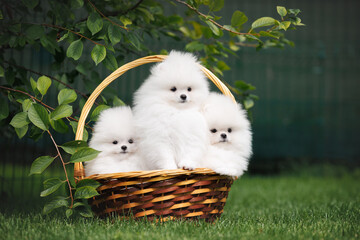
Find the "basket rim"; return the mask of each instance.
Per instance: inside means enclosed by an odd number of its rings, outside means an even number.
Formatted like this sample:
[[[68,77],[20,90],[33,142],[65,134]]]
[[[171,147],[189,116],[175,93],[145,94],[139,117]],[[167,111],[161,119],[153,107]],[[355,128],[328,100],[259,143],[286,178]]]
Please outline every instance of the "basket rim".
[[[162,62],[164,60],[169,56],[166,55],[153,55],[134,60],[123,65],[113,72],[100,83],[92,93],[85,103],[82,109],[78,123],[75,136],[75,140],[83,140],[83,133],[86,119],[95,101],[102,91],[112,82],[129,70],[138,66],[150,63]],[[92,179],[97,179],[97,178],[118,176],[122,177],[137,176],[159,175],[167,173],[180,174],[185,174],[184,170],[185,171],[189,170],[177,169],[173,170],[154,170],[148,171],[126,172],[119,173],[113,174],[104,174],[92,175]],[[200,69],[205,75],[209,79],[210,79],[223,94],[229,97],[236,103],[235,99],[230,91],[223,82],[216,77],[212,72],[200,64],[198,64]],[[74,165],[74,177],[76,181],[85,178],[85,174],[83,164],[82,162],[76,162]],[[188,175],[189,174],[196,173],[210,174],[214,174],[213,170],[207,169],[209,170],[197,170],[189,171]]]
[[[226,175],[221,175],[208,168],[197,168],[193,170],[176,169],[154,170],[139,171],[123,172],[118,173],[100,174],[95,174],[85,177],[85,179],[91,179],[95,180],[106,179],[129,178],[140,178],[163,177],[174,177],[184,175],[198,174],[201,175],[212,175],[227,178],[234,178]]]

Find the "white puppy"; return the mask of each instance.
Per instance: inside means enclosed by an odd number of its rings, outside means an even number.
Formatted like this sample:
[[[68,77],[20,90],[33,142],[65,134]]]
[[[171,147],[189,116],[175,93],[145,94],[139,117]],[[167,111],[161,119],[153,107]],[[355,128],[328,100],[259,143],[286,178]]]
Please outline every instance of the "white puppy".
[[[240,105],[235,103],[227,96],[216,93],[211,93],[205,103],[203,109],[204,116],[208,125],[209,145],[207,153],[200,166],[201,167],[209,168],[220,174],[239,177],[247,170],[248,165],[248,161],[252,153],[252,136],[249,122],[246,116],[246,112],[242,109]]]
[[[195,164],[203,157],[206,148],[207,134],[207,130],[205,121],[199,109],[209,93],[207,79],[200,69],[196,58],[192,54],[173,51],[169,55],[166,60],[154,66],[151,70],[151,74],[140,87],[135,94],[134,101],[134,113],[136,126],[141,134],[139,145],[141,150],[141,154],[148,168],[153,169],[175,169],[180,168],[191,169],[195,168]]]
[[[116,107],[114,108],[107,109],[101,112],[97,122],[95,123],[94,130],[89,146],[101,152],[96,158],[85,163],[85,172],[86,176],[97,174],[116,173],[120,172],[137,171],[143,170],[140,164],[140,160],[137,154],[137,139],[135,136],[135,132],[132,112],[130,107]]]

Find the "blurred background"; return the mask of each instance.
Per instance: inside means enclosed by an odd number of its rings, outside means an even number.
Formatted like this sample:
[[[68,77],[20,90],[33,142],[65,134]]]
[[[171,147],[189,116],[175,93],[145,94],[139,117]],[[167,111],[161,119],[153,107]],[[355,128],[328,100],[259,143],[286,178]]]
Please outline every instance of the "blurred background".
[[[232,68],[224,74],[224,79],[229,83],[240,80],[250,83],[256,87],[255,93],[260,98],[252,109],[252,124],[254,136],[254,153],[250,163],[249,175],[271,175],[319,166],[334,166],[345,171],[359,168],[360,162],[360,93],[360,33],[359,29],[360,17],[358,13],[359,2],[355,0],[328,0],[296,1],[226,0],[224,9],[217,15],[224,16],[219,22],[223,24],[230,22],[232,12],[236,9],[243,11],[249,18],[249,23],[262,16],[276,17],[276,6],[280,5],[289,8],[299,8],[302,12],[300,17],[305,26],[287,34],[287,38],[295,42],[295,47],[282,49],[264,49],[260,51],[244,48],[239,51],[237,56],[230,56],[226,63]],[[55,167],[47,171],[45,175],[28,177],[29,169],[33,160],[52,151],[51,142],[46,138],[35,142],[29,139],[18,140],[8,133],[9,129],[2,128],[0,143],[0,186],[1,198],[8,198],[20,191],[15,190],[20,187],[23,199],[38,197],[44,179],[62,174]],[[28,48],[25,52],[14,51],[10,53],[19,65],[47,74],[51,73],[52,56],[42,49],[38,51]],[[131,71],[110,86],[126,104],[131,104],[133,93],[148,74],[148,65]],[[184,50],[182,44],[174,42],[154,42],[154,49],[173,49]],[[58,143],[72,140],[74,136],[55,135]],[[99,67],[99,75],[103,80],[110,72]],[[138,56],[129,56],[124,62],[135,60]],[[79,88],[92,88],[95,86],[79,86]],[[169,5],[169,14],[175,10]],[[319,175],[323,174],[323,170],[319,170]]]

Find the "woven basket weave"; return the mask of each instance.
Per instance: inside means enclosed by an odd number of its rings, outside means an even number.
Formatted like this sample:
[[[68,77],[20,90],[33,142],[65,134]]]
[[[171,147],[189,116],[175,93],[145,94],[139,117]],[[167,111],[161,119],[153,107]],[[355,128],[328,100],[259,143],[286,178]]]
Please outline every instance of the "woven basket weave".
[[[233,178],[217,174],[209,169],[199,168],[191,171],[181,169],[126,172],[110,174],[98,174],[87,177],[96,180],[102,184],[98,189],[99,195],[89,200],[92,209],[96,215],[103,217],[117,215],[123,218],[141,218],[166,220],[179,218],[192,219],[204,219],[211,222],[218,218],[222,212],[231,186],[233,182]],[[82,140],[85,121],[96,99],[105,87],[128,70],[147,63],[160,62],[164,60],[167,56],[163,55],[155,55],[138,59],[124,65],[119,68],[107,77],[94,91],[89,97],[82,110],[76,133],[75,140]],[[212,73],[204,67],[199,65],[204,74],[226,95],[230,97],[235,101],[233,96],[226,86]],[[74,176],[77,181],[85,178],[83,163],[75,163],[74,170]]]

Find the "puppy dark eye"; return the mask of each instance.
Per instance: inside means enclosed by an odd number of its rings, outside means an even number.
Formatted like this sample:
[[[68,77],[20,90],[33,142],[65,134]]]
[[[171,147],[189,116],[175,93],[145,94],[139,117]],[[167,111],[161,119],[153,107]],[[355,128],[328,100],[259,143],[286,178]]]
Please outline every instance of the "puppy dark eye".
[[[133,139],[129,139],[128,142],[131,144],[134,142]]]
[[[173,92],[174,92],[178,89],[176,87],[172,87],[170,90]]]
[[[189,86],[187,90],[190,92],[192,90],[191,86],[190,88]]]
[[[111,143],[116,144],[119,142],[117,141],[116,140]]]
[[[231,133],[232,131],[232,129],[230,128],[228,128],[228,132]]]
[[[218,131],[216,129],[212,129],[210,130],[212,133],[216,133]]]

